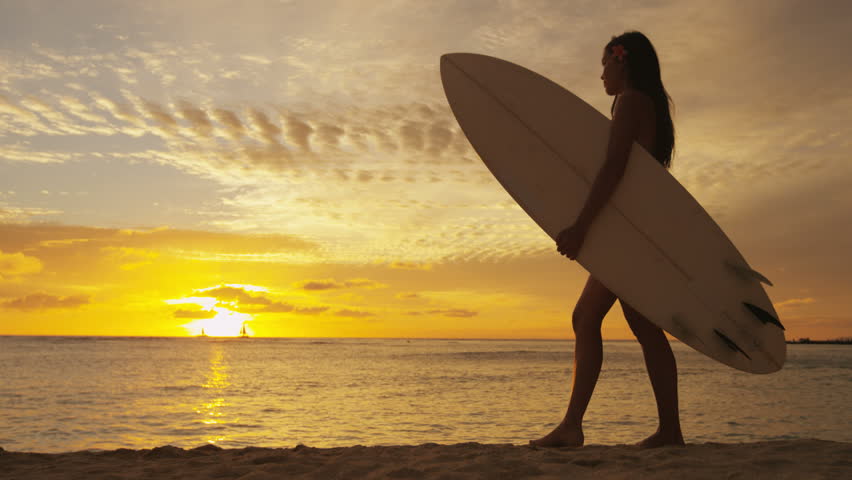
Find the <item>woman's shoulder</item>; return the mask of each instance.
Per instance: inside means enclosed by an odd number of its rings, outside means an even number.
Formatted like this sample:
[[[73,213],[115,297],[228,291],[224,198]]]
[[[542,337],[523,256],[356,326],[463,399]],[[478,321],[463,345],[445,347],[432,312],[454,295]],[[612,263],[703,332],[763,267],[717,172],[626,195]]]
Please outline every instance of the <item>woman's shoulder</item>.
[[[638,90],[627,88],[619,96],[614,109],[613,118],[620,116],[637,120],[643,123],[652,121],[655,117],[655,106],[653,100],[646,94]]]
[[[630,104],[631,106],[645,109],[650,108],[652,109],[654,105],[652,98],[647,94],[639,90],[631,88],[625,88],[619,97],[619,102],[624,101]]]

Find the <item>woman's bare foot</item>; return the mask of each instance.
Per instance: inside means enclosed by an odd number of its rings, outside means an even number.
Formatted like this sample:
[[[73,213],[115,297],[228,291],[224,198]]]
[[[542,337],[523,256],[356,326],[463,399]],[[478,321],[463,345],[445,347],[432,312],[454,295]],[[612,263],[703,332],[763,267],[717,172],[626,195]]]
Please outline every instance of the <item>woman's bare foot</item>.
[[[537,440],[530,440],[529,444],[532,446],[543,447],[581,447],[584,443],[584,435],[581,428],[577,427],[573,427],[563,422],[558,425],[551,433]]]
[[[685,445],[681,432],[679,430],[674,432],[662,432],[661,430],[657,430],[654,434],[636,444],[641,448],[655,448],[672,445],[683,446]]]

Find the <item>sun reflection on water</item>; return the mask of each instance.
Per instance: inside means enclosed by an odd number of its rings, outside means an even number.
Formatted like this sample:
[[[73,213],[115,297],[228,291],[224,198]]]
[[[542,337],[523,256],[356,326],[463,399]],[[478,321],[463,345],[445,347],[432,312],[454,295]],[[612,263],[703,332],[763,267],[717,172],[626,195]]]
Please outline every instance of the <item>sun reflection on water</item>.
[[[201,416],[200,421],[206,425],[226,425],[224,408],[230,405],[225,398],[225,390],[231,385],[228,372],[229,366],[222,345],[211,344],[210,368],[203,386],[205,394],[206,401],[195,408],[195,412]],[[212,432],[206,442],[213,443],[222,441],[227,438],[219,432]]]

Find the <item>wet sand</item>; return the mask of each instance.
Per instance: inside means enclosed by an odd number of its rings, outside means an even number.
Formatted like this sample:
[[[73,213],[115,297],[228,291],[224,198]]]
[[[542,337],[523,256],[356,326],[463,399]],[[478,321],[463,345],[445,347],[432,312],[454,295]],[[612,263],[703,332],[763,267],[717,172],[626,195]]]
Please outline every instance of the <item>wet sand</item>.
[[[679,478],[702,479],[784,479],[852,478],[852,444],[818,440],[791,440],[735,444],[710,443],[645,450],[626,445],[608,446],[593,445],[578,449],[548,449],[525,446],[466,443],[449,445],[425,444],[414,446],[360,446],[329,448],[317,448],[301,445],[291,448],[259,448],[222,449],[211,444],[188,450],[170,446],[139,450],[87,451],[51,454],[0,451],[0,479],[140,479],[144,478],[205,479],[209,478],[252,479],[304,478],[331,479],[337,478],[494,479],[502,478],[573,479],[599,478],[614,479],[662,479]]]

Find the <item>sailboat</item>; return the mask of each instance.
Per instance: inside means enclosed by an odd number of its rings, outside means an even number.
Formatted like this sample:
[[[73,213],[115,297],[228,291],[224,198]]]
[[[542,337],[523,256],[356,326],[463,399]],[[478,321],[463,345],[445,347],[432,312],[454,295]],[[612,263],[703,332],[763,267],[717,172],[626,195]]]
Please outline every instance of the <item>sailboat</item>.
[[[250,338],[249,334],[247,333],[246,328],[245,322],[244,322],[241,327],[240,334],[240,338]]]
[[[205,332],[204,328],[202,326],[201,332],[199,336],[200,337],[208,337],[208,336]]]

